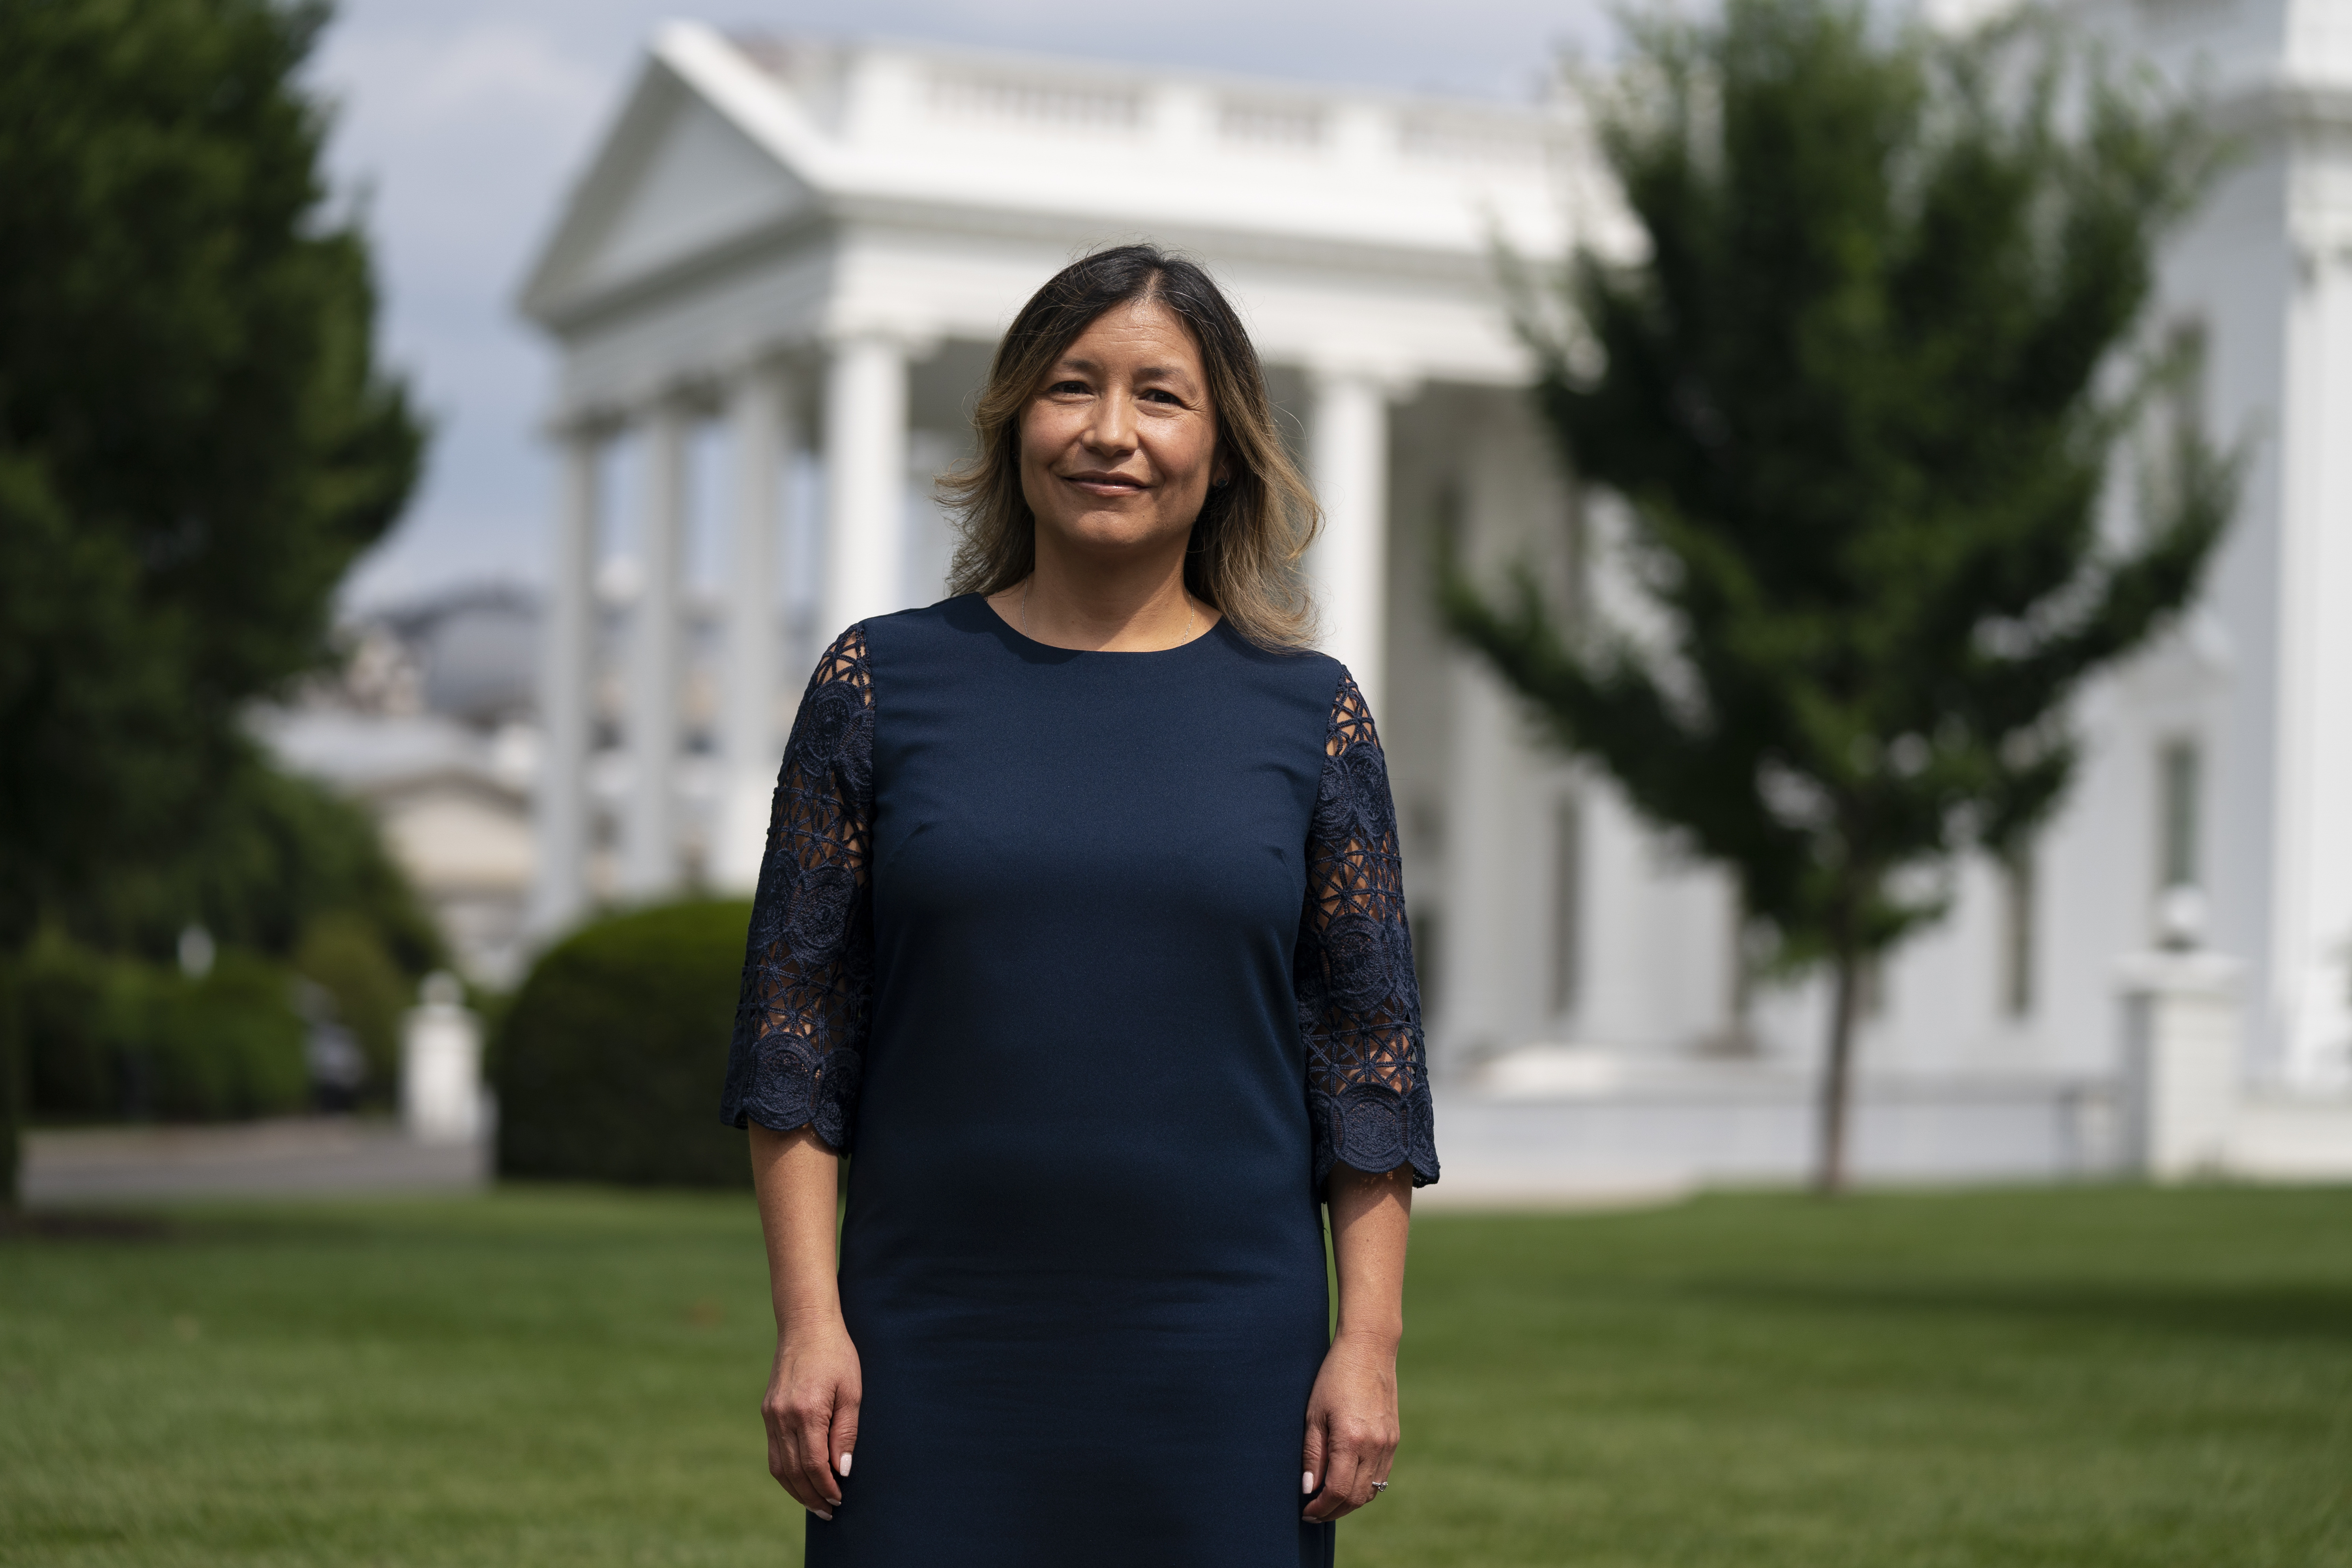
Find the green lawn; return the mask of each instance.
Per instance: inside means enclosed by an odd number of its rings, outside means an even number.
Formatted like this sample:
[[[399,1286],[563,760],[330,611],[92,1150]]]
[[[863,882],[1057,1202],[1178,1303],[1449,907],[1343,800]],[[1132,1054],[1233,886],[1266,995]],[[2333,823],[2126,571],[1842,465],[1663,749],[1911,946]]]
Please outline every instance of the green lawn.
[[[1785,1196],[1715,1197],[1661,1212],[1587,1216],[1425,1216],[1415,1234],[1404,1378],[1407,1439],[1389,1497],[1341,1530],[1348,1564],[1720,1564],[1742,1567],[2352,1565],[2352,1191],[2081,1190],[1865,1197],[1832,1206]],[[48,1564],[771,1564],[797,1563],[798,1516],[765,1477],[754,1406],[768,1339],[754,1216],[743,1198],[538,1191],[477,1200],[214,1210],[173,1220],[161,1234],[0,1240],[0,1563]]]

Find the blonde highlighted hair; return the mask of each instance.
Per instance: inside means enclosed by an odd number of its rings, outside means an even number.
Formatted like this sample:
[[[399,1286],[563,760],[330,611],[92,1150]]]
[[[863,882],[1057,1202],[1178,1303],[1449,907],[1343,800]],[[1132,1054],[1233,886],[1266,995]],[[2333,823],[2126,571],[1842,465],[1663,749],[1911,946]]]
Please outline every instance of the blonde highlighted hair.
[[[1188,329],[1202,359],[1226,481],[1212,487],[1192,528],[1184,563],[1185,587],[1217,610],[1248,642],[1276,651],[1310,647],[1317,619],[1303,560],[1320,522],[1319,508],[1280,437],[1255,349],[1229,302],[1200,265],[1147,244],[1101,249],[1075,262],[1045,283],[1019,312],[999,345],[974,413],[976,458],[940,480],[940,493],[956,514],[961,539],[949,573],[950,593],[992,595],[1020,583],[1034,568],[1035,520],[1022,488],[1020,449],[1022,418],[1057,359],[1094,321],[1118,305],[1149,301],[1164,308]]]

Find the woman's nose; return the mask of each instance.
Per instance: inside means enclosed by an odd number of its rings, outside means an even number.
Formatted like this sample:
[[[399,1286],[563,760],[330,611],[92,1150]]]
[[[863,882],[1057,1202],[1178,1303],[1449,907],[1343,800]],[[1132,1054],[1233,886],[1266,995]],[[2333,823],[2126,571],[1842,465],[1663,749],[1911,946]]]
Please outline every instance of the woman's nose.
[[[1089,444],[1098,449],[1124,451],[1135,446],[1135,421],[1132,400],[1122,392],[1114,391],[1097,401],[1095,416],[1087,433]]]

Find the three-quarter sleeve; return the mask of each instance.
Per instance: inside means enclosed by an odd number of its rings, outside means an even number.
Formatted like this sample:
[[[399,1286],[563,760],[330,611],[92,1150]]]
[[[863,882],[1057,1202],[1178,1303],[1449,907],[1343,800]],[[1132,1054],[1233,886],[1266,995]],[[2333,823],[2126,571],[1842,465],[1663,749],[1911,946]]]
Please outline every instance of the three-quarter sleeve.
[[[849,1149],[871,1006],[873,960],[871,862],[873,804],[873,693],[863,629],[854,626],[824,651],[804,694],[782,760],[751,922],[721,1108],[722,1120],[739,1128],[750,1121],[781,1132],[806,1125],[835,1150]]]
[[[1386,766],[1369,708],[1351,678],[1342,672],[1328,717],[1321,778],[1306,854],[1307,889],[1293,977],[1307,1058],[1306,1090],[1314,1135],[1314,1184],[1320,1192],[1334,1163],[1378,1174],[1410,1164],[1416,1187],[1439,1178],[1418,988],[1402,884],[1397,821]]]

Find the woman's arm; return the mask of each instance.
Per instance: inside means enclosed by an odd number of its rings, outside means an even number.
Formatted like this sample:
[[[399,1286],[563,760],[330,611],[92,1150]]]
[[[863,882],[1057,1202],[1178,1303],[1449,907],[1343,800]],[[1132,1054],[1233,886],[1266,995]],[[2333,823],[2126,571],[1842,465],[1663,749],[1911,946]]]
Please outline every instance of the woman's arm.
[[[827,1521],[842,1500],[837,1477],[849,1474],[862,1394],[861,1364],[842,1320],[836,1274],[838,1155],[806,1126],[781,1134],[755,1122],[749,1126],[751,1154],[769,1263],[778,1342],[771,1382],[762,1404],[771,1473],[799,1503]]]
[[[1335,1520],[1371,1500],[1374,1481],[1385,1482],[1401,1434],[1395,1360],[1402,1331],[1402,1292],[1413,1173],[1409,1164],[1380,1175],[1368,1175],[1344,1164],[1333,1167],[1328,1182],[1328,1200],[1339,1293],[1338,1328],[1310,1396],[1304,1454],[1303,1489],[1313,1496],[1303,1515],[1311,1523]]]

